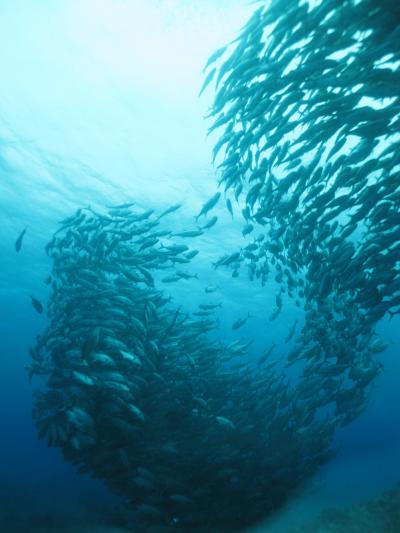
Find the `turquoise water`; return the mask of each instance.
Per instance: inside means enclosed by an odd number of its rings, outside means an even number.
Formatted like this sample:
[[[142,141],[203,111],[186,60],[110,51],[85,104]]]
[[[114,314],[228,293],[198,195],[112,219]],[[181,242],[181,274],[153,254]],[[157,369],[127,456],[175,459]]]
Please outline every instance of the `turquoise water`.
[[[213,51],[233,39],[254,10],[254,4],[242,1],[121,1],[50,2],[44,0],[35,4],[22,1],[4,2],[0,7],[0,64],[2,84],[0,90],[0,207],[2,216],[0,247],[0,336],[2,340],[0,407],[2,434],[0,441],[0,524],[8,531],[62,531],[74,528],[126,527],[122,500],[109,494],[102,482],[78,473],[60,452],[38,439],[31,414],[33,392],[39,381],[29,382],[25,368],[29,361],[29,349],[48,324],[45,316],[35,313],[30,301],[30,294],[45,302],[51,290],[44,282],[53,266],[44,249],[62,220],[88,204],[97,211],[109,205],[133,201],[140,209],[153,209],[158,213],[179,202],[182,208],[169,216],[167,226],[177,232],[195,227],[193,218],[217,189],[216,171],[210,160],[216,137],[206,137],[210,122],[204,119],[215,95],[212,88],[197,98],[203,79],[202,68]],[[398,352],[400,319],[396,314],[393,319],[383,318],[375,328],[389,345],[379,357],[385,367],[374,383],[370,402],[362,415],[335,435],[335,443],[342,446],[337,456],[321,468],[266,525],[260,526],[266,531],[285,531],[327,506],[344,505],[375,497],[393,486],[400,478],[400,405]],[[284,341],[295,318],[302,320],[301,311],[285,296],[283,311],[275,322],[267,320],[275,306],[276,284],[271,278],[264,287],[250,282],[245,274],[233,278],[229,269],[211,267],[224,253],[232,253],[242,241],[243,222],[238,208],[232,217],[221,201],[213,211],[219,223],[189,244],[200,251],[189,267],[199,277],[163,287],[174,299],[174,304],[192,312],[205,299],[204,288],[212,284],[218,288],[212,299],[223,306],[217,310],[218,329],[211,334],[227,343],[240,339],[253,342],[249,358],[273,342],[283,351],[287,350]],[[249,313],[251,317],[238,332],[232,329],[233,322]],[[23,229],[28,227],[20,253],[15,251],[14,243]]]

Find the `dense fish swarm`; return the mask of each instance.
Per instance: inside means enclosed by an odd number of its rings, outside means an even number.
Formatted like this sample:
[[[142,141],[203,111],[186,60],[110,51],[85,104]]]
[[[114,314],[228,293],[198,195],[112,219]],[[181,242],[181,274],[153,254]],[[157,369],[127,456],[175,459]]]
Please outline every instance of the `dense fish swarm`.
[[[314,406],[335,403],[336,423],[348,422],[364,409],[370,386],[381,369],[375,355],[385,347],[375,334],[376,323],[387,314],[391,316],[400,312],[400,156],[400,3],[392,0],[328,0],[321,2],[274,0],[256,10],[237,39],[214,54],[206,66],[207,76],[205,85],[215,81],[216,97],[209,115],[215,119],[210,131],[224,129],[214,148],[214,159],[219,158],[220,185],[224,186],[228,209],[232,213],[232,196],[237,200],[246,223],[243,235],[257,235],[248,245],[218,261],[215,266],[230,266],[237,277],[241,266],[247,265],[250,280],[259,279],[264,286],[271,277],[280,287],[270,319],[277,319],[285,297],[292,298],[297,306],[304,308],[305,326],[296,340],[296,347],[289,355],[289,363],[302,367],[315,381]]]
[[[399,240],[399,45],[400,9],[394,1],[325,1],[321,3],[276,0],[256,11],[236,41],[210,57],[205,85],[216,79],[217,94],[210,114],[216,118],[211,130],[225,127],[213,153],[219,158],[220,184],[225,186],[226,204],[233,217],[235,197],[246,221],[242,236],[253,241],[215,262],[214,267],[232,267],[234,277],[247,264],[250,279],[260,279],[264,286],[271,277],[280,287],[270,320],[277,318],[288,295],[304,310],[304,324],[298,335],[295,321],[284,340],[293,346],[289,352],[273,358],[274,344],[254,359],[247,356],[250,343],[235,341],[228,345],[215,339],[214,304],[204,303],[191,315],[175,305],[159,286],[193,277],[181,268],[196,254],[175,238],[195,238],[217,222],[216,216],[199,228],[174,233],[162,228],[160,220],[180,207],[172,206],[158,217],[151,211],[138,211],[128,204],[101,213],[87,208],[64,221],[46,249],[53,262],[50,301],[46,310],[51,323],[31,352],[30,375],[44,375],[45,382],[35,397],[34,415],[40,435],[81,469],[105,481],[112,491],[122,496],[134,513],[138,531],[241,531],[279,507],[297,487],[331,456],[334,431],[353,420],[364,410],[374,379],[382,369],[376,355],[386,348],[375,332],[375,323],[386,314],[400,312]],[[222,199],[219,191],[204,205],[195,220],[206,215]],[[233,323],[232,330],[240,329],[250,316],[243,316]]]
[[[251,364],[246,356],[248,344],[238,341],[225,345],[206,336],[215,325],[212,313],[213,304],[200,304],[200,318],[174,308],[162,291],[156,288],[161,269],[173,269],[191,254],[187,246],[173,243],[169,231],[157,228],[159,220],[148,211],[139,213],[129,208],[118,208],[103,214],[87,209],[66,220],[46,249],[53,261],[52,292],[48,307],[50,325],[31,352],[30,374],[46,375],[46,386],[36,393],[34,413],[40,436],[63,451],[65,457],[86,472],[104,480],[113,492],[122,496],[133,510],[142,531],[155,525],[167,530],[230,531],[239,530],[259,520],[282,503],[296,486],[331,455],[332,421],[326,417],[316,420],[311,405],[315,384],[306,377],[298,387],[290,387],[283,373],[276,370],[277,360],[271,360],[263,353],[258,365]]]

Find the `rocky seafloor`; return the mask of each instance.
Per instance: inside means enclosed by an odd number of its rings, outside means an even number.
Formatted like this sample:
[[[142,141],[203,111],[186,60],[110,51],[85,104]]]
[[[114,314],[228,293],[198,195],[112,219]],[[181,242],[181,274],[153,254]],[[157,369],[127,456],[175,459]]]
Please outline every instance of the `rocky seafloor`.
[[[346,507],[340,508],[335,507],[324,509],[320,514],[317,519],[303,526],[294,529],[291,533],[396,533],[400,532],[400,482],[396,487],[391,490],[384,493],[381,497]]]
[[[2,504],[0,508],[0,532],[8,533],[133,533],[132,527],[127,527],[123,509],[116,502],[106,500],[103,495],[83,494],[65,504],[64,495],[61,491],[52,501],[46,500],[32,488],[19,495],[15,486],[13,491],[9,486],[7,491],[1,491]],[[256,529],[257,533],[274,533],[286,531],[288,533],[400,533],[400,484],[377,498],[350,505],[323,509],[318,516],[308,521],[304,521],[304,517],[299,518],[299,522],[288,530],[277,521],[272,525],[261,526]]]

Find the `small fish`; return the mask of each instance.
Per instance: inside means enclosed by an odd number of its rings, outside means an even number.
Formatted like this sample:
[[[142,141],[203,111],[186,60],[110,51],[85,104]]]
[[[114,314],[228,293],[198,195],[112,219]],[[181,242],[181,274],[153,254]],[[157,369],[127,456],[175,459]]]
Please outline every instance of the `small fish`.
[[[226,428],[233,429],[237,428],[236,427],[230,420],[224,417],[220,416],[216,416],[216,421],[222,426]]]
[[[191,251],[185,254],[185,257],[190,260],[191,259],[195,257],[199,252],[198,250],[191,250]]]
[[[204,82],[198,95],[198,97],[200,97],[208,85],[212,80],[216,72],[216,68],[213,68],[208,74],[206,77]]]
[[[178,254],[185,252],[189,250],[188,246],[184,245],[172,244],[174,245],[166,245],[168,246],[161,245],[164,249],[175,255]]]
[[[228,197],[226,200],[226,204],[227,208],[229,211],[232,217],[233,220],[233,209],[231,201]]]
[[[164,211],[158,216],[158,220],[167,215],[178,210],[181,206],[183,204],[178,203],[171,206]]]
[[[182,238],[186,238],[190,237],[191,238],[199,236],[203,234],[203,231],[199,229],[200,230],[188,230],[178,233],[173,234],[173,236],[181,237]]]
[[[277,344],[273,343],[272,344],[260,357],[257,363],[258,365],[259,366],[263,364],[268,358]]]
[[[289,331],[287,336],[285,340],[285,343],[287,343],[293,338],[297,325],[298,320],[295,320],[290,330]]]
[[[203,72],[212,64],[220,58],[227,48],[227,46],[223,46],[215,51],[209,58],[203,70]]]
[[[81,354],[83,359],[87,361],[89,360],[92,353],[98,346],[100,341],[101,332],[101,328],[97,326],[91,331],[83,343],[81,347]]]
[[[178,504],[184,504],[184,505],[192,503],[192,500],[186,496],[185,495],[177,494],[171,494],[170,497],[171,501]]]
[[[142,411],[135,405],[131,403],[128,403],[127,406],[130,412],[137,418],[143,422],[145,421],[145,417]]]
[[[215,309],[219,307],[222,307],[222,303],[220,302],[221,303],[211,304],[199,304],[199,308],[202,309],[207,310],[211,310]]]
[[[15,248],[18,253],[21,249],[24,236],[28,228],[28,226],[26,226],[26,227],[21,233],[17,239],[15,243]]]
[[[206,287],[205,286],[204,292],[207,293],[212,293],[218,290],[218,288],[216,286],[210,285]]]
[[[175,275],[171,275],[163,278],[160,280],[164,283],[172,283],[177,281],[181,279],[183,279],[179,276]]]
[[[242,231],[242,235],[245,236],[252,232],[254,228],[255,227],[251,224],[249,223],[245,225]]]
[[[87,375],[77,371],[72,371],[72,374],[75,380],[80,384],[84,385],[93,386],[95,382],[94,381],[91,377]]]
[[[127,209],[135,205],[134,202],[130,202],[126,203],[112,206],[105,206],[109,209]]]
[[[276,319],[280,313],[281,311],[281,307],[277,307],[272,313],[269,318],[269,321],[272,321]]]
[[[198,274],[193,274],[193,275],[183,271],[177,270],[176,273],[177,276],[179,276],[179,278],[186,279],[186,280],[194,278],[198,279]]]
[[[215,225],[218,220],[218,218],[219,217],[215,216],[211,218],[210,221],[203,226],[202,227],[203,230],[208,229],[209,229]]]
[[[34,308],[39,314],[43,313],[43,306],[39,300],[32,296],[30,296],[31,298],[32,304]]]
[[[126,350],[119,350],[119,351],[121,355],[124,360],[128,361],[134,365],[138,367],[142,367],[142,363],[138,356],[133,353],[125,351]]]
[[[235,321],[232,326],[232,330],[236,330],[242,327],[247,321],[250,317],[250,313],[248,313],[248,316],[244,318],[240,318]]]
[[[199,214],[195,217],[196,221],[197,221],[200,216],[205,215],[217,204],[221,196],[221,192],[217,192],[214,196],[209,199],[202,207]]]

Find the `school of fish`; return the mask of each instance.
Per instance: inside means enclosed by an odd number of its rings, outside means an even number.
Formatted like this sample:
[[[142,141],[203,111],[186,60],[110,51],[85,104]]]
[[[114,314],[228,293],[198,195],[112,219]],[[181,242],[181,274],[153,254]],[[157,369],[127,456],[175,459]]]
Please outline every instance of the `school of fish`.
[[[264,287],[271,279],[279,287],[269,319],[273,321],[280,315],[284,301],[292,300],[297,307],[304,310],[304,325],[287,357],[287,366],[293,365],[315,382],[309,413],[334,404],[333,424],[339,426],[356,418],[365,408],[374,380],[383,368],[376,355],[386,347],[376,332],[376,325],[382,318],[400,313],[400,89],[400,4],[392,0],[377,3],[370,0],[328,0],[320,3],[275,0],[258,8],[237,39],[215,52],[207,64],[204,87],[215,82],[216,98],[208,116],[215,120],[208,133],[223,130],[215,145],[213,159],[218,160],[219,184],[224,188],[228,210],[232,213],[235,200],[245,221],[243,235],[253,236],[250,243],[218,260],[214,267],[230,267],[235,278],[245,266],[251,281],[258,279]],[[295,336],[296,322],[287,336],[286,343]]]
[[[215,81],[216,98],[208,116],[215,118],[209,132],[224,129],[213,150],[221,190],[206,202],[195,219],[197,226],[179,232],[165,226],[168,215],[181,208],[177,203],[160,214],[128,203],[99,210],[86,207],[64,220],[45,249],[52,261],[52,273],[46,281],[52,293],[45,309],[50,323],[30,352],[29,377],[40,376],[43,384],[35,393],[33,415],[41,438],[61,449],[66,459],[102,481],[126,502],[136,532],[217,532],[242,531],[274,512],[336,452],[332,445],[336,430],[352,421],[365,409],[375,379],[383,369],[378,355],[388,346],[375,332],[379,319],[400,313],[400,135],[400,31],[400,6],[392,0],[329,0],[312,4],[299,0],[274,0],[258,8],[237,39],[214,54],[208,62],[203,90]],[[243,215],[243,246],[215,262],[213,268],[230,268],[235,278],[246,268],[250,281],[259,280],[265,288],[279,287],[266,322],[276,320],[285,304],[303,313],[303,320],[295,319],[282,343],[287,351],[270,342],[261,353],[254,354],[252,340],[216,341],[218,301],[203,301],[193,314],[176,305],[168,292],[177,282],[191,283],[190,263],[197,252],[186,245],[218,223],[218,216],[207,217],[224,196],[230,216]],[[232,324],[232,331],[240,330],[252,316],[245,313]],[[32,295],[32,305],[41,314],[45,307]],[[203,291],[211,299],[217,287],[209,284]],[[14,245],[19,253],[25,229]]]

